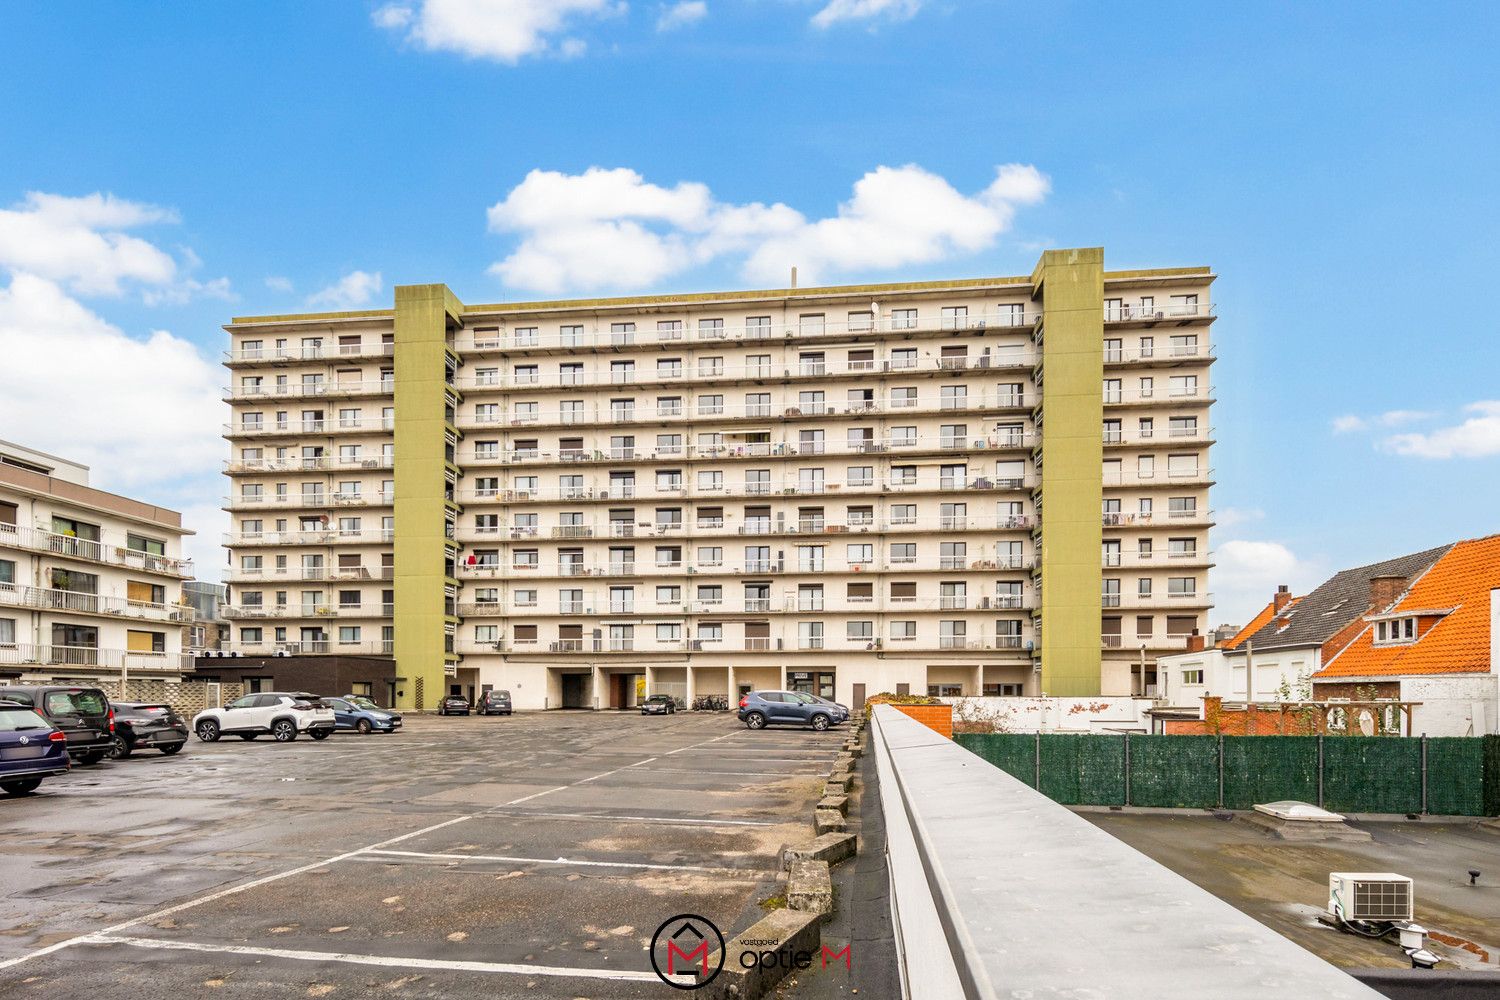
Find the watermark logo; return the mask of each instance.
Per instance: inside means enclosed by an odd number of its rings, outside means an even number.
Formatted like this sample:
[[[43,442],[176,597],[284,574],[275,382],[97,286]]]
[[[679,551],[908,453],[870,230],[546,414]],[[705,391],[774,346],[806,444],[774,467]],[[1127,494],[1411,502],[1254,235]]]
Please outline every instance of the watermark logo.
[[[669,918],[658,927],[652,939],[650,951],[653,970],[664,983],[676,989],[695,990],[709,985],[722,969],[725,956],[725,940],[719,929],[712,922],[697,914],[680,914]]]

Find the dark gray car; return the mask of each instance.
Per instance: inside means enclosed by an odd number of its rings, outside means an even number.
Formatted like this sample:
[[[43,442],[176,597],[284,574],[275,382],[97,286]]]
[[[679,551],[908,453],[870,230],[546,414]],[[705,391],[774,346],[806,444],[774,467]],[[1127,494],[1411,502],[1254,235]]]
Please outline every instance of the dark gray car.
[[[846,707],[799,692],[775,691],[753,691],[741,697],[738,717],[749,729],[761,729],[769,725],[793,725],[812,728],[821,731],[847,721],[850,713]]]

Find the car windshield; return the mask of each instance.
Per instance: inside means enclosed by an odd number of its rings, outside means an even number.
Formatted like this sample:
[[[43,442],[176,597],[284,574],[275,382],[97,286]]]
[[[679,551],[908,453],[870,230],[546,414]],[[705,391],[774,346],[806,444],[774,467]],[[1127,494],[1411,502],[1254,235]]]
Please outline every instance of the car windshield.
[[[353,697],[348,699],[349,702],[360,707],[367,708],[377,708],[379,707],[372,699],[364,697]]]
[[[0,732],[12,732],[50,729],[51,727],[47,722],[30,710],[25,708],[0,706]]]
[[[107,703],[101,692],[94,690],[74,690],[72,691],[55,691],[47,693],[44,702],[46,714],[53,716],[86,715],[92,716],[105,715],[109,709]]]

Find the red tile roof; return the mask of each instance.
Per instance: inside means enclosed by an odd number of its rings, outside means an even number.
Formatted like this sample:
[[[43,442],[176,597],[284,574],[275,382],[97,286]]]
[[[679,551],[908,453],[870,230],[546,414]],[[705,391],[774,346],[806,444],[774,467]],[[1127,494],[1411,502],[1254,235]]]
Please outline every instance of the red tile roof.
[[[1491,647],[1491,589],[1500,588],[1500,535],[1455,543],[1385,614],[1415,613],[1437,609],[1452,609],[1412,643],[1375,646],[1373,625],[1368,622],[1358,636],[1315,675],[1313,679],[1489,672]]]
[[[1271,621],[1276,613],[1274,600],[1266,605],[1253,619],[1231,638],[1219,644],[1218,648],[1228,650],[1239,648],[1243,643]],[[1302,598],[1298,597],[1292,597],[1282,610],[1290,610]]]

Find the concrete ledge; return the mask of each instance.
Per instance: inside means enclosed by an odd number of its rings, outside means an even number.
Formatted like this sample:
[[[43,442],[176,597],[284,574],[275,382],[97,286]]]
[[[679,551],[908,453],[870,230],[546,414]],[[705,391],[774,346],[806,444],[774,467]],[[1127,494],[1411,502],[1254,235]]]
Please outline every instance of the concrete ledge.
[[[816,809],[814,813],[814,833],[819,836],[829,833],[841,833],[847,831],[847,821],[844,815],[836,810],[828,809]]]
[[[846,794],[853,780],[852,775],[846,772],[828,775],[825,785],[825,794]]]
[[[833,810],[842,815],[847,815],[848,807],[848,797],[842,794],[828,795],[819,800],[816,806],[816,810]]]
[[[852,833],[829,833],[818,836],[808,844],[786,847],[783,851],[783,868],[789,869],[796,860],[820,860],[832,865],[855,855],[857,850],[857,837]]]
[[[913,1000],[1015,996],[1055,997],[1086,991],[1177,1000],[1211,995],[1217,1000],[1263,1000],[1267,995],[1379,1000],[1380,994],[941,735],[887,705],[875,707],[872,752],[879,764],[902,961]],[[937,985],[935,959],[943,959],[957,983]],[[924,914],[935,916],[931,923],[909,928],[907,914]],[[907,849],[902,849],[900,824],[907,830]]]
[[[790,972],[807,968],[820,958],[822,914],[792,909],[775,910],[725,944],[723,968],[710,984],[691,995],[716,1000],[756,1000],[765,995]],[[710,956],[710,966],[717,964],[717,956]]]
[[[833,887],[828,863],[820,860],[797,860],[792,863],[787,882],[786,897],[788,906],[791,910],[814,913],[824,917],[833,912]]]

